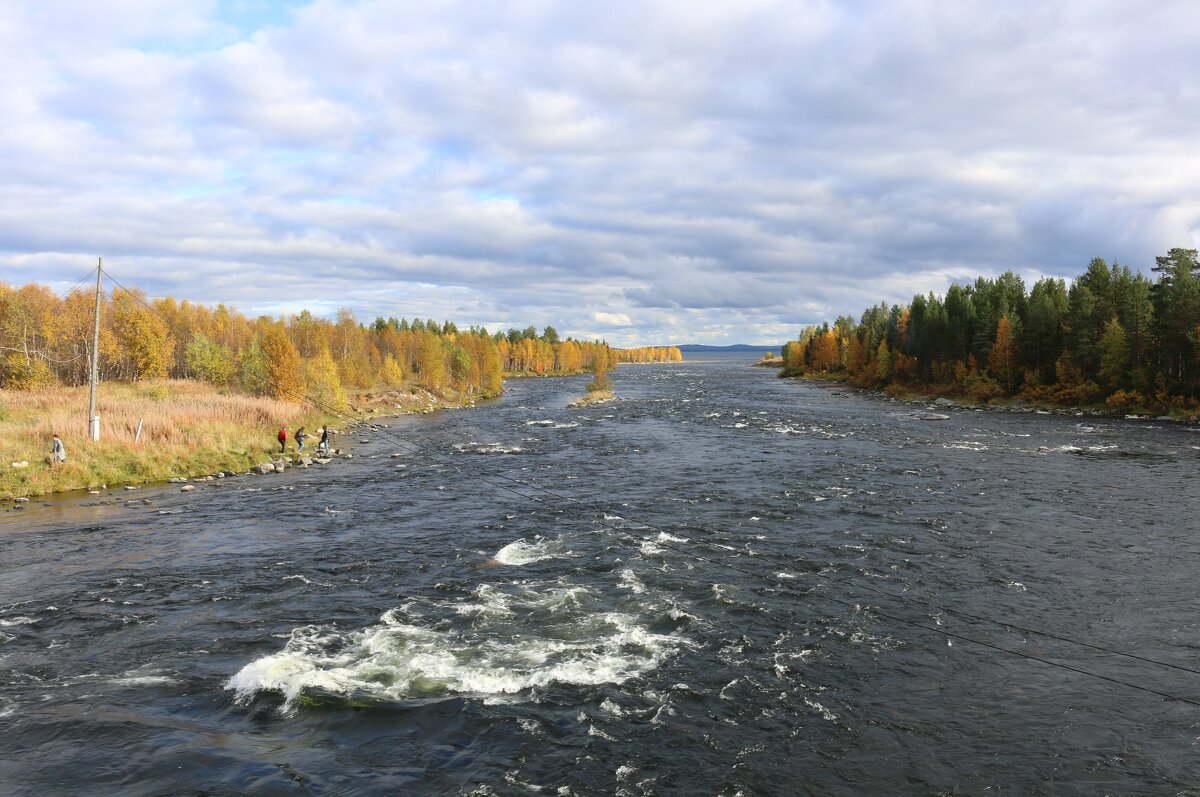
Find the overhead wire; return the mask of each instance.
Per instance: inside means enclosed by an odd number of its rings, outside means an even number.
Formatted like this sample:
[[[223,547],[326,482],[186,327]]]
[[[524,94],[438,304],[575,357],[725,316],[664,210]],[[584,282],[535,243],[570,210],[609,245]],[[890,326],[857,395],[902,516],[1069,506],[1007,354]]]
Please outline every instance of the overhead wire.
[[[65,291],[59,293],[57,297],[60,303],[65,301],[68,296],[91,278],[99,266],[93,268],[83,277],[77,281]],[[89,355],[85,352],[69,359],[60,359],[52,357],[45,352],[41,352],[39,356],[48,362],[58,365],[66,365],[77,362]],[[14,347],[0,346],[0,350],[23,352],[25,350]]]
[[[690,550],[677,547],[661,539],[641,538],[607,521],[604,509],[545,487],[501,475],[497,482],[476,472],[469,474],[478,481],[524,499],[551,506],[542,495],[600,514],[602,519],[591,521],[630,538],[646,541],[679,554],[738,572],[794,595],[799,594],[788,585],[769,580],[764,574],[745,569],[724,560],[719,561]],[[834,578],[820,572],[809,572],[815,578],[852,589],[859,589],[902,602],[921,606],[979,622],[990,623],[1015,631],[1044,637],[1148,664],[1200,675],[1200,670],[1087,642],[1062,635],[968,612],[917,598]],[[1176,701],[1200,706],[1200,701],[1178,696],[936,627],[927,625],[822,593],[825,599],[859,610],[867,611],[879,617],[954,639],[1109,682]],[[458,463],[396,433],[385,425],[369,425],[405,448],[407,453],[424,456],[429,461],[451,468],[460,474],[468,471]],[[277,385],[280,392],[340,419],[358,424],[362,421],[312,396]],[[160,312],[106,271],[111,281],[152,312]],[[738,551],[739,555],[773,566],[779,564],[753,553]],[[654,525],[638,522],[641,527],[664,534],[664,530]],[[219,352],[231,362],[236,362],[230,354]],[[520,490],[504,482],[519,485]],[[528,490],[541,495],[521,491]]]

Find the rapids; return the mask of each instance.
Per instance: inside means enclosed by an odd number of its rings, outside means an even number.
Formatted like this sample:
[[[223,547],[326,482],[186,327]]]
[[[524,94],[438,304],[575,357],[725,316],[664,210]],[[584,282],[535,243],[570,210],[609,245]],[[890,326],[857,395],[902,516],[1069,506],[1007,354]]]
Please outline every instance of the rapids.
[[[839,388],[782,380],[733,356],[672,365],[622,366],[617,376],[618,402],[571,410],[588,378],[509,380],[506,397],[474,409],[398,418],[330,467],[201,483],[189,494],[164,486],[32,502],[0,513],[0,785],[3,794],[236,794],[689,795],[1171,794],[1200,792],[1200,707],[976,644],[972,640],[1200,702],[1200,675],[1065,642],[1068,638],[1200,671],[1200,601],[1193,586],[1200,559],[1200,433],[1193,427],[1154,422],[919,407]],[[1019,631],[991,620],[1054,633],[1063,640]]]

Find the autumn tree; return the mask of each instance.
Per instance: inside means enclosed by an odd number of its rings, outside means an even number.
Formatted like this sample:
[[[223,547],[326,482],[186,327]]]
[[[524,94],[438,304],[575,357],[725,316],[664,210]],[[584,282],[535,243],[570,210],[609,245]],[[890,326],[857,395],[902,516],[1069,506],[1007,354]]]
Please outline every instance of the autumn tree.
[[[142,299],[125,292],[120,292],[113,297],[111,312],[112,316],[111,323],[119,345],[127,358],[132,380],[163,378],[167,376],[168,366],[173,360],[174,345],[166,323],[161,316],[145,306]]]
[[[1017,373],[1017,347],[1015,337],[1008,316],[1006,315],[1000,318],[997,325],[995,340],[988,357],[988,370],[1004,387],[1006,391],[1011,392]]]
[[[186,363],[191,374],[208,383],[222,386],[228,384],[237,371],[237,362],[224,347],[202,334],[196,334],[186,347]]]
[[[321,406],[343,411],[348,407],[347,397],[341,383],[337,366],[327,348],[322,348],[316,356],[304,362],[304,367],[307,395]]]
[[[301,361],[298,353],[281,324],[267,324],[261,336],[261,348],[266,370],[269,394],[279,399],[296,401],[305,395],[305,384]]]

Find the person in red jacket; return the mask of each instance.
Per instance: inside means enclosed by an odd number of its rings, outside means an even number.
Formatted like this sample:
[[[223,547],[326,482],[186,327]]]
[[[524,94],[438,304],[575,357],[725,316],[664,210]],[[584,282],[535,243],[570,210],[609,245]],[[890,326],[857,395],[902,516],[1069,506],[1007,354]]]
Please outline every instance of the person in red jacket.
[[[285,453],[288,436],[288,430],[286,426],[282,426],[279,431],[277,437],[280,447],[280,453]]]

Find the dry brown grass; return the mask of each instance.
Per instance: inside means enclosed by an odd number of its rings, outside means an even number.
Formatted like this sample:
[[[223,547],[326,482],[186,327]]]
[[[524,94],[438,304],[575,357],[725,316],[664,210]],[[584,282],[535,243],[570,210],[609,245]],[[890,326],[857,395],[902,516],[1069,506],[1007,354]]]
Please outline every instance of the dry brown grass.
[[[278,451],[275,434],[280,425],[305,426],[314,431],[327,419],[304,405],[237,394],[224,394],[205,384],[184,379],[150,383],[100,385],[96,413],[101,416],[101,441],[95,445],[86,440],[87,388],[51,388],[29,392],[0,391],[0,497],[42,494],[53,491],[205,474],[220,470],[242,470]],[[60,434],[69,455],[66,466],[49,467],[52,434]],[[28,461],[28,468],[12,468],[11,462]],[[139,420],[142,424],[141,441],[134,443]]]

